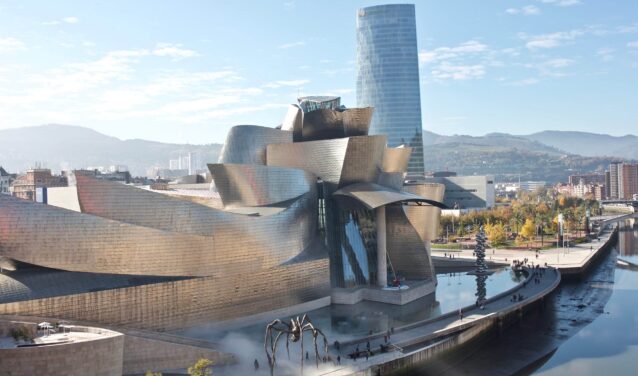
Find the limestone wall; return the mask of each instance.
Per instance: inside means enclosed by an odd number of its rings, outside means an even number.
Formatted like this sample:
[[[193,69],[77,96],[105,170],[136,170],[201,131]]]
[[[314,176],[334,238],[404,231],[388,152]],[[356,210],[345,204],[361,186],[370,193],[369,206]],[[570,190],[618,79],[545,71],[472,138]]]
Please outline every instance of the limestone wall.
[[[115,332],[104,330],[100,330],[103,335],[93,340],[43,346],[0,349],[0,374],[10,376],[25,375],[70,376],[83,376],[87,375],[108,376],[122,376],[122,368],[124,344],[124,335]]]

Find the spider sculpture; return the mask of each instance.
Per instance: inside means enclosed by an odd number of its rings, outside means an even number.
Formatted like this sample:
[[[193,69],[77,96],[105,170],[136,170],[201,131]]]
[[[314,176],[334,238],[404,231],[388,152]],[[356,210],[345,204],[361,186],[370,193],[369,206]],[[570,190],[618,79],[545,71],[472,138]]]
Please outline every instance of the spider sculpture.
[[[278,341],[283,334],[286,338],[286,350],[290,359],[289,348],[289,342],[300,342],[301,350],[301,366],[303,369],[304,355],[303,332],[310,331],[313,337],[316,363],[318,368],[320,358],[317,343],[317,338],[320,334],[323,338],[324,348],[324,352],[328,353],[328,341],[322,331],[314,327],[308,316],[304,314],[301,320],[297,317],[291,318],[289,323],[276,319],[267,325],[265,335],[264,346],[270,367],[274,367],[276,362],[276,354]]]

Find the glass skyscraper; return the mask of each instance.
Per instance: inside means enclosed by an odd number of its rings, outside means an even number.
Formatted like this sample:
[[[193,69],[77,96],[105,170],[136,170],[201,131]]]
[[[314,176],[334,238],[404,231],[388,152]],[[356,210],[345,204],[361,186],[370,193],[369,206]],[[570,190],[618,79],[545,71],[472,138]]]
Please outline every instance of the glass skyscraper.
[[[388,147],[403,145],[413,147],[408,169],[408,175],[423,175],[424,169],[419,72],[415,15],[415,7],[411,4],[394,4],[375,6],[359,9],[357,16],[357,103],[359,107],[372,106],[376,108],[371,123],[370,134],[386,134],[388,138]]]

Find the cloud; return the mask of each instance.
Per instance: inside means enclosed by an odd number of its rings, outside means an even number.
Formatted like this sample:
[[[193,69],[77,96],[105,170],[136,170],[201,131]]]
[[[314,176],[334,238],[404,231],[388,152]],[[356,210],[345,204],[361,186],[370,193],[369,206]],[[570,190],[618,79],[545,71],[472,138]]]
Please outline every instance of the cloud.
[[[614,54],[615,50],[611,48],[601,48],[596,51],[596,53],[602,60],[603,61],[608,62],[613,60],[614,58]]]
[[[542,3],[555,5],[556,6],[566,7],[583,4],[580,0],[540,0]]]
[[[431,51],[421,51],[419,54],[419,61],[422,63],[428,63],[441,60],[445,60],[460,57],[464,55],[480,53],[488,50],[488,46],[480,42],[474,40],[470,40],[462,43],[454,47],[439,47]]]
[[[280,80],[268,83],[263,85],[263,87],[268,88],[274,88],[296,86],[301,86],[309,83],[310,81],[311,80],[304,79],[300,79],[298,80]]]
[[[531,50],[538,49],[548,49],[560,46],[566,41],[573,40],[585,34],[582,30],[572,30],[571,31],[559,32],[531,36],[524,33],[519,33],[518,35],[520,39],[526,41],[526,47]]]
[[[433,69],[431,73],[433,78],[439,80],[451,79],[454,80],[469,80],[482,78],[485,74],[485,68],[482,64],[472,65],[453,65],[447,62],[444,62]]]
[[[545,62],[542,65],[546,67],[553,68],[563,68],[572,65],[574,62],[574,60],[563,58],[558,58],[556,59],[552,59]]]
[[[163,57],[171,57],[174,61],[192,57],[200,56],[200,54],[196,51],[188,49],[184,49],[181,44],[162,43],[158,43],[156,47],[152,52],[153,55]]]
[[[278,46],[279,49],[287,49],[297,47],[305,46],[307,44],[303,41],[300,41],[296,42],[286,43]]]
[[[632,48],[638,48],[638,41],[634,41],[627,43],[627,47]]]
[[[575,60],[571,59],[563,58],[554,58],[538,63],[532,63],[524,64],[523,67],[537,70],[540,76],[547,77],[562,77],[570,75],[570,73],[564,69],[575,64]]]
[[[520,8],[510,8],[506,9],[505,13],[507,14],[514,15],[520,14],[525,15],[537,15],[541,14],[541,12],[539,8],[533,5],[528,5],[518,9]]]
[[[42,25],[47,26],[52,26],[59,25],[63,23],[72,24],[76,24],[80,21],[78,17],[70,16],[63,18],[60,20],[46,21],[41,23]]]
[[[537,84],[539,81],[538,79],[534,78],[527,78],[511,83],[515,86],[528,86]]]
[[[5,38],[0,38],[0,53],[16,51],[25,49],[25,45],[24,44],[21,40],[11,37],[7,37]]]

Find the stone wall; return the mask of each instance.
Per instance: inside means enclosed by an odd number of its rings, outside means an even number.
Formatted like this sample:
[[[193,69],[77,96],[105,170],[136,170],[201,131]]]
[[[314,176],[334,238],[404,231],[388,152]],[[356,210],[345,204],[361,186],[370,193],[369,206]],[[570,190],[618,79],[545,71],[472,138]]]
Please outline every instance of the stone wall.
[[[77,342],[42,346],[0,349],[0,371],[2,375],[13,376],[21,375],[76,376],[94,375],[99,376],[122,376],[122,371],[124,343],[124,336],[120,333],[104,330],[99,330],[103,335],[96,339]]]

